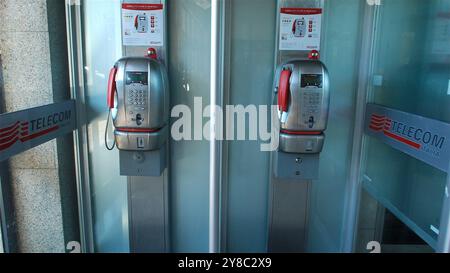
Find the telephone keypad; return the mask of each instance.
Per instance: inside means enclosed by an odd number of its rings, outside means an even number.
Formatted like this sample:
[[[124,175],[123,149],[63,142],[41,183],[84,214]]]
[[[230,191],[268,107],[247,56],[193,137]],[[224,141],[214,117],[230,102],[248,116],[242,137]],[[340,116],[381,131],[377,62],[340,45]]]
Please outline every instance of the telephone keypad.
[[[149,110],[149,103],[148,86],[137,83],[132,83],[127,85],[125,94],[125,98],[127,109],[127,113],[129,113],[127,118],[128,122],[127,121],[127,126],[138,127],[146,126],[146,122],[147,122],[145,113]]]
[[[129,105],[138,106],[145,106],[147,103],[148,98],[147,97],[147,92],[143,90],[134,89],[129,91],[128,102]]]
[[[302,97],[303,104],[302,107],[302,119],[304,124],[308,126],[308,128],[313,128],[316,122],[316,120],[319,120],[320,109],[321,107],[323,96],[321,92],[309,91],[304,91]]]

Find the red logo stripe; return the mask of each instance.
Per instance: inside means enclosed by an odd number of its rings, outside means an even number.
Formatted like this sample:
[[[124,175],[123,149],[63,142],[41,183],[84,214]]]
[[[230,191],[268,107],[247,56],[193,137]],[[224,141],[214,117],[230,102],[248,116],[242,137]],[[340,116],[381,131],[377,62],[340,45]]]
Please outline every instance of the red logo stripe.
[[[7,137],[0,139],[0,144],[9,142],[10,141],[15,138],[15,137],[19,135],[19,131],[17,131]]]
[[[29,122],[21,122],[19,121],[14,124],[8,127],[2,128],[0,130],[0,151],[6,150],[14,145],[17,141],[26,142],[31,140],[45,135],[58,130],[61,127],[55,126],[51,128],[41,131],[31,135],[29,135]]]
[[[2,144],[0,144],[0,151],[7,149],[14,145],[19,139],[19,138],[17,135],[16,138],[12,141],[8,143]]]
[[[414,148],[419,149],[421,148],[421,145],[419,144],[402,137],[394,134],[388,131],[384,131],[384,134],[396,140],[401,142]]]
[[[9,131],[14,128],[20,124],[20,122],[16,122],[16,123],[8,127],[2,128],[0,128],[0,133],[2,133],[8,131]]]
[[[7,131],[5,131],[2,133],[0,133],[0,139],[8,136],[12,134],[19,129],[19,124],[15,125],[14,127]]]
[[[370,126],[377,128],[382,128],[386,126],[385,124],[370,124]]]
[[[372,119],[371,122],[371,124],[382,125],[387,124],[391,125],[392,123],[392,121],[388,119],[382,120],[378,120]]]
[[[371,126],[369,128],[375,131],[379,131],[377,132],[382,131],[383,131],[383,127],[379,127]]]
[[[55,126],[55,127],[50,128],[46,130],[24,137],[20,139],[21,142],[25,142],[39,137],[55,131],[59,129],[59,126]]]
[[[386,123],[386,121],[378,122],[372,121],[371,124],[374,125],[379,125],[384,126]]]
[[[372,114],[373,117],[380,118],[384,118],[387,116],[384,115]]]
[[[371,124],[380,125],[389,124],[393,123],[390,121],[384,120],[386,121],[371,121]]]
[[[372,120],[376,120],[380,121],[381,120],[385,120],[389,118],[385,116],[381,117],[376,116],[372,116],[371,118]]]

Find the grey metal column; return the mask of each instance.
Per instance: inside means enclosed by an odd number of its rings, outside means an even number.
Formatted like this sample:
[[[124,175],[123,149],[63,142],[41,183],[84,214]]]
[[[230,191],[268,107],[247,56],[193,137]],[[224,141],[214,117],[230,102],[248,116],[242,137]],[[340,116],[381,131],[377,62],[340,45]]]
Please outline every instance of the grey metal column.
[[[282,252],[298,253],[305,252],[307,241],[307,232],[310,194],[310,190],[312,181],[290,180],[276,179],[273,173],[274,153],[272,155],[269,206],[269,226],[268,251],[273,253]],[[280,9],[284,7],[305,8],[313,8],[324,7],[324,0],[278,0],[277,9],[277,26],[275,54],[275,71],[280,64],[291,59],[307,58],[309,52],[305,51],[279,51],[279,35]]]
[[[221,75],[220,47],[221,36],[220,35],[220,7],[223,0],[212,0],[211,15],[211,83],[211,88],[210,92],[211,100],[210,104],[211,108],[210,147],[210,178],[209,229],[209,253],[216,253],[220,252],[220,209],[221,197],[220,199],[221,185],[220,173],[221,167],[221,147],[216,135],[216,126],[219,125],[216,105],[221,101],[220,83]]]
[[[168,166],[161,177],[128,177],[128,201],[129,223],[129,229],[130,251],[133,253],[165,253],[170,252],[169,208],[169,185],[170,167],[167,163]],[[168,61],[167,52],[167,1],[155,0],[143,0],[139,1],[133,0],[123,0],[124,3],[164,4],[164,31],[165,35],[164,40],[164,47],[161,49],[160,56],[167,68]],[[144,47],[123,47],[124,56],[146,56],[149,46]],[[166,151],[166,160],[170,162],[169,140]]]
[[[168,225],[168,170],[166,170],[163,176],[158,178],[140,177],[128,177],[128,188],[130,244],[130,251],[133,253],[162,253],[170,251],[170,245]]]
[[[224,110],[230,103],[230,90],[231,78],[230,74],[231,52],[231,15],[232,1],[226,0],[227,1],[222,1],[220,14],[221,14],[220,53],[220,65],[221,69],[220,82],[221,93],[219,106],[220,104]],[[228,203],[229,193],[228,195],[229,177],[228,173],[229,165],[229,147],[228,142],[224,141],[220,145],[221,150],[220,161],[221,159],[220,167],[221,165],[220,176],[221,191],[220,195],[221,199],[220,210],[220,253],[226,253],[228,249],[227,241],[228,225]],[[226,137],[227,131],[226,126],[224,126],[223,132]],[[226,115],[224,115],[223,125],[226,125]]]

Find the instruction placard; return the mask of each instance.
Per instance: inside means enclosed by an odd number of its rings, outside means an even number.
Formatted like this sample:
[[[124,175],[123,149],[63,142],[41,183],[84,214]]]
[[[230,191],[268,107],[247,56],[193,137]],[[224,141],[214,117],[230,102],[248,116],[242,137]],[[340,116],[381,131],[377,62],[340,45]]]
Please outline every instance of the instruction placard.
[[[164,10],[163,4],[142,4],[124,3],[122,6],[122,28],[123,46],[147,46],[162,47],[164,44]]]
[[[323,10],[320,8],[282,8],[280,16],[280,38],[279,49],[284,50],[303,51],[320,50],[322,16]]]
[[[442,55],[450,55],[450,13],[439,13],[434,20],[433,35],[432,42],[433,40],[432,51],[433,54]],[[442,61],[445,62],[445,58],[442,58]]]

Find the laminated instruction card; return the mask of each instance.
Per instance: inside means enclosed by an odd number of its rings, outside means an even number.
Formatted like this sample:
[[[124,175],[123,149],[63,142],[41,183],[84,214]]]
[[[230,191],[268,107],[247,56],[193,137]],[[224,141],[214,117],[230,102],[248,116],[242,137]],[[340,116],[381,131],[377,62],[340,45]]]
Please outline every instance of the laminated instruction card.
[[[282,8],[280,16],[280,35],[279,50],[290,50],[303,51],[320,50],[321,34],[322,12],[322,8]]]
[[[147,46],[162,47],[164,44],[164,21],[163,4],[144,4],[122,3],[122,30],[123,46]]]

